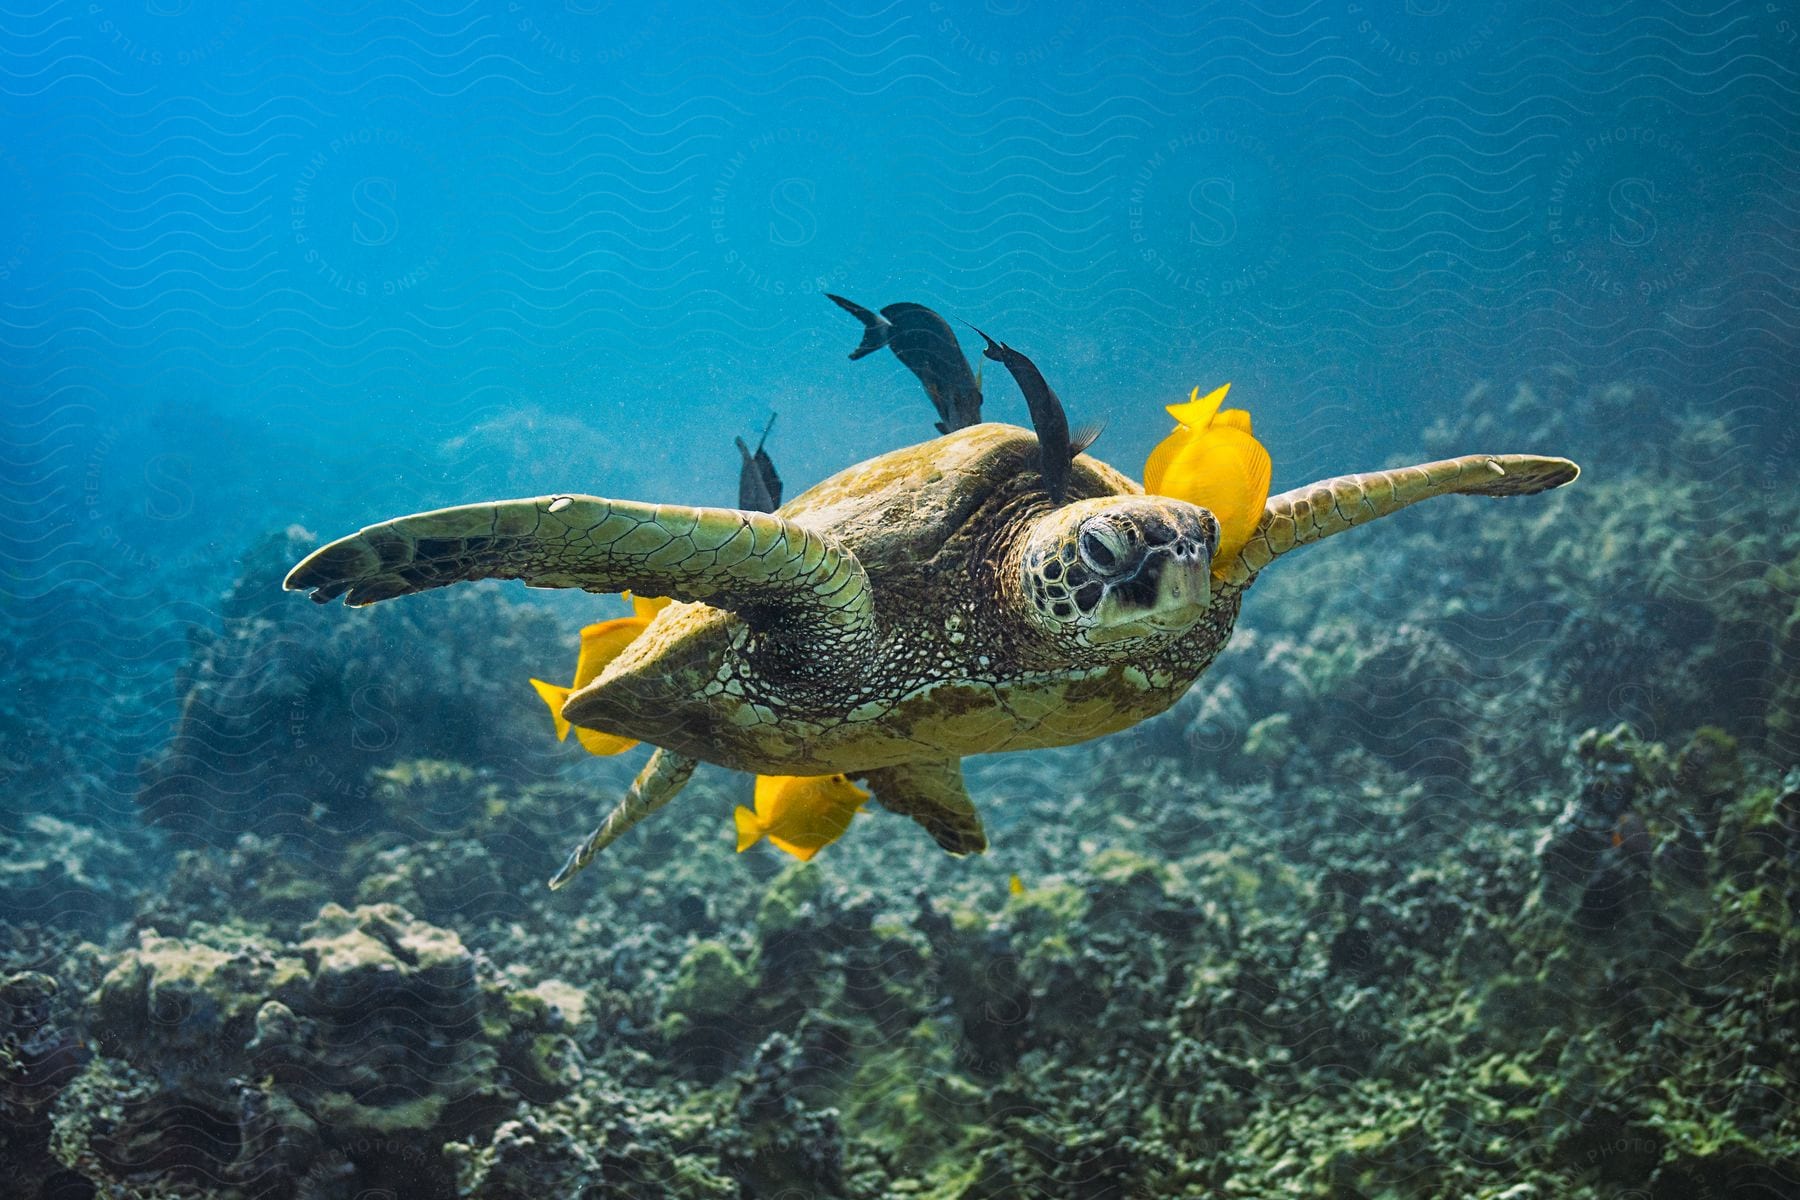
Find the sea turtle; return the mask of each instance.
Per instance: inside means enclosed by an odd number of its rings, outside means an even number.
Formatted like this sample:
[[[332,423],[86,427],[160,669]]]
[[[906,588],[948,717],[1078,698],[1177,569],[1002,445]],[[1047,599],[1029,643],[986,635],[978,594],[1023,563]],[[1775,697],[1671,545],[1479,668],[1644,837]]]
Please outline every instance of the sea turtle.
[[[1145,491],[1125,474],[1085,454],[1071,464],[1065,504],[1051,505],[1038,472],[1038,439],[1022,428],[985,422],[851,466],[769,513],[558,495],[460,506],[394,519],[323,546],[293,569],[284,586],[358,606],[471,579],[521,579],[533,586],[670,596],[676,599],[608,669],[564,705],[572,724],[641,740],[657,747],[623,799],[550,882],[558,888],[612,840],[678,793],[699,760],[766,775],[844,774],[865,781],[886,808],[912,817],[952,854],[985,850],[985,831],[962,781],[964,755],[1067,745],[1126,728],[1172,706],[1228,641],[1246,586],[1279,555],[1436,494],[1527,495],[1568,483],[1579,469],[1566,459],[1520,455],[1478,455],[1322,481],[1270,498],[1247,546],[1213,572],[1219,524],[1206,508]]]

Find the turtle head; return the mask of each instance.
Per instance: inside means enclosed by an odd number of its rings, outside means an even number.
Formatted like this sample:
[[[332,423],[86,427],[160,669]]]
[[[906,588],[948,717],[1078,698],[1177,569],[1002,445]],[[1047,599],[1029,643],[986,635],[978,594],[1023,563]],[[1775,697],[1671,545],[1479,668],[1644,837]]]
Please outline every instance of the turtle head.
[[[1200,620],[1211,599],[1210,565],[1219,539],[1219,523],[1210,512],[1187,502],[1163,496],[1113,495],[1072,502],[1041,517],[1025,540],[1020,561],[1020,588],[1028,619],[1051,634],[1074,635],[1093,645],[1137,637],[1183,634]]]

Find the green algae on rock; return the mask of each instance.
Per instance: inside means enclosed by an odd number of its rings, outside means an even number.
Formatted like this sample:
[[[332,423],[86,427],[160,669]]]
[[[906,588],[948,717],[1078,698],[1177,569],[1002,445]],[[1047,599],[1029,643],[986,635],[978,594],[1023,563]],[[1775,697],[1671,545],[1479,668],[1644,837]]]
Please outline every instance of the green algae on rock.
[[[384,763],[362,777],[376,817],[327,862],[255,836],[189,853],[101,944],[71,947],[0,925],[4,970],[56,978],[52,1030],[85,1033],[96,1057],[39,1098],[34,1175],[100,1191],[238,1200],[285,1178],[308,1200],[378,1189],[439,1198],[833,1196],[844,1200],[1309,1196],[1347,1200],[1678,1200],[1786,1195],[1800,1176],[1800,940],[1800,770],[1782,737],[1781,626],[1795,601],[1767,564],[1798,561],[1800,502],[1773,492],[1755,524],[1708,530],[1720,476],[1740,462],[1709,427],[1685,430],[1644,393],[1534,389],[1473,403],[1439,430],[1446,453],[1503,428],[1593,453],[1587,484],[1500,533],[1477,514],[1448,507],[1269,579],[1203,687],[1157,721],[1096,747],[973,763],[1000,851],[989,861],[941,862],[905,838],[850,836],[806,866],[733,849],[728,820],[742,781],[701,771],[688,791],[698,821],[662,824],[618,845],[583,896],[541,892],[533,855],[577,820],[614,765],[592,761],[567,782],[511,780],[477,749]],[[1607,422],[1657,417],[1670,433],[1652,459],[1600,437]],[[319,999],[318,964],[341,961],[342,1005]],[[178,1061],[211,1020],[220,1060]],[[152,994],[171,1030],[166,1054],[149,1044]],[[342,1055],[361,1036],[388,1067]],[[422,931],[380,903],[395,901],[437,929]]]
[[[400,766],[420,760],[479,761],[491,772],[517,780],[549,774],[556,746],[542,737],[541,716],[518,702],[521,664],[559,642],[559,631],[550,616],[485,589],[464,589],[422,605],[329,622],[301,606],[278,603],[282,565],[309,542],[299,530],[268,538],[246,555],[243,574],[222,602],[222,629],[194,632],[192,657],[180,675],[181,718],[166,748],[142,766],[138,802],[146,820],[190,843],[228,843],[245,832],[281,838],[308,854],[339,844],[350,833],[376,827],[460,829],[482,816],[477,789],[453,775]],[[464,801],[423,812],[392,811],[384,803],[412,791]],[[479,640],[461,637],[462,629],[482,628]],[[400,643],[414,648],[403,656],[386,649]]]
[[[173,1188],[219,1188],[222,1194],[278,1198],[294,1195],[296,1164],[339,1161],[338,1174],[372,1188],[401,1175],[417,1179],[415,1195],[449,1195],[450,1169],[440,1154],[446,1140],[489,1131],[521,1104],[545,1104],[567,1093],[580,1076],[579,1058],[568,1032],[581,1021],[580,1005],[564,988],[535,993],[512,986],[450,931],[428,926],[391,904],[346,909],[327,903],[294,944],[227,927],[197,928],[181,939],[145,932],[108,972],[91,1001],[90,1035],[101,1052],[58,1102],[56,1153],[73,1170],[122,1185],[140,1175],[147,1157]]]

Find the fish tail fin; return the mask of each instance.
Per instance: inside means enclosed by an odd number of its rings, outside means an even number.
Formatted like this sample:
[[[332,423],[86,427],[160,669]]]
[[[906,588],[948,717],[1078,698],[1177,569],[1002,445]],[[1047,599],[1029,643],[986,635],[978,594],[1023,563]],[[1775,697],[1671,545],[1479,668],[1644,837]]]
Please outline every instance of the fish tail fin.
[[[1011,348],[997,342],[982,330],[966,320],[958,318],[965,325],[983,339],[986,344],[983,353],[983,357],[990,360],[1004,362],[1004,354]]]
[[[743,806],[737,806],[734,812],[734,818],[737,834],[737,852],[742,853],[762,838],[764,831],[759,827],[754,812]]]
[[[826,297],[860,320],[865,326],[862,342],[848,357],[854,361],[886,346],[893,327],[885,318],[843,297],[828,293]]]
[[[529,681],[539,696],[548,706],[552,715],[558,741],[566,740],[571,728],[570,723],[562,716],[562,708],[571,693],[571,689],[533,678]]]

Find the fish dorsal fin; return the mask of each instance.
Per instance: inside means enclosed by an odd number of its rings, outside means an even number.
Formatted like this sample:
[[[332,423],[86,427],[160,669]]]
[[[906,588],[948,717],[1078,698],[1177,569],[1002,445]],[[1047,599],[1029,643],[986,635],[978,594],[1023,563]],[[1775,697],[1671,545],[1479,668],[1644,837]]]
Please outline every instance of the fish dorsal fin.
[[[639,616],[612,619],[590,625],[581,629],[579,654],[572,690],[584,688],[600,675],[630,644],[646,626],[648,622]]]
[[[622,595],[632,606],[634,615],[648,623],[672,602],[669,597],[643,597],[627,591]]]
[[[772,410],[769,418],[759,438],[756,451],[757,454],[763,454],[768,437],[778,416],[777,412]]]
[[[1202,399],[1199,394],[1197,385],[1192,391],[1188,403],[1166,406],[1166,411],[1181,424],[1191,429],[1202,429],[1212,422],[1222,405],[1231,385],[1228,381]]]
[[[781,505],[782,482],[765,447],[777,415],[773,411],[753,452],[741,437],[733,439],[742,457],[739,483],[738,507],[752,511],[773,512]]]

